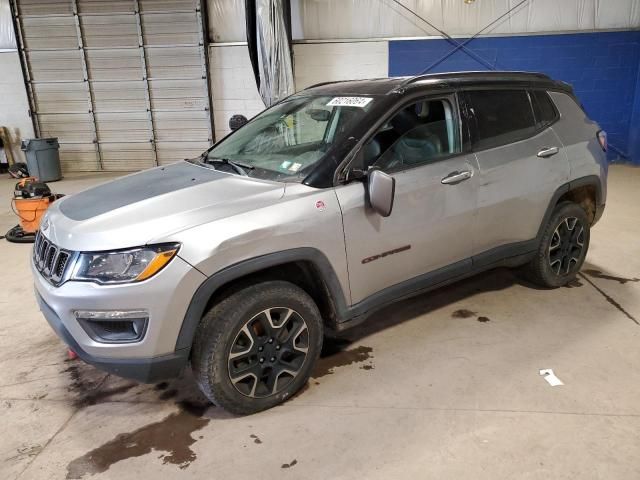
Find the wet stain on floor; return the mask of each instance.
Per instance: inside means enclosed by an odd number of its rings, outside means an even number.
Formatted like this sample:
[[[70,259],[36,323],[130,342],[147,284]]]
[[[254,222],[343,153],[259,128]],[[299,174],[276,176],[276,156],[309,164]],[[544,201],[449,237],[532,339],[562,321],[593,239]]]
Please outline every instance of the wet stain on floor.
[[[460,309],[453,312],[452,315],[453,318],[468,318],[472,317],[476,315],[476,314],[477,313],[467,309]]]
[[[573,288],[582,287],[583,285],[583,283],[577,278],[575,278],[563,286],[566,288]]]
[[[211,404],[188,401],[178,402],[181,411],[170,414],[162,420],[142,427],[131,432],[117,435],[114,439],[94,449],[69,463],[67,467],[67,479],[80,479],[87,475],[91,475],[107,471],[113,464],[127,459],[146,455],[153,451],[164,452],[159,457],[163,463],[177,465],[181,470],[186,468],[197,458],[195,453],[190,447],[198,440],[191,435],[206,426],[211,420],[202,417]]]
[[[288,463],[289,464],[285,463],[283,464],[281,466],[282,469],[287,469],[292,467],[296,465],[297,464],[297,460],[295,459]]]
[[[114,395],[125,393],[139,384],[133,382],[106,388],[99,388],[108,376],[108,375],[82,363],[75,363],[64,370],[63,373],[67,373],[70,377],[71,383],[66,389],[77,396],[73,400],[74,407],[79,408],[94,405],[106,400],[110,397]]]
[[[490,322],[490,319],[488,317],[484,316],[479,316],[477,319],[478,322],[485,323]]]
[[[325,341],[320,357],[311,376],[316,379],[334,373],[335,368],[363,362],[368,360],[374,356],[371,355],[373,348],[365,346],[360,346],[350,349],[346,348],[351,342],[347,340],[338,340],[334,339]]]
[[[255,434],[251,434],[250,437],[251,438],[253,439],[255,444],[262,444],[262,442],[260,438],[256,435]]]
[[[613,306],[622,313],[628,318],[635,323],[640,326],[640,321],[622,307],[622,305],[600,288],[593,282],[587,278],[584,274],[581,273],[580,276],[586,281],[605,298],[606,301]]]
[[[583,272],[592,277],[602,279],[608,280],[615,281],[621,284],[625,284],[630,282],[635,283],[640,282],[640,278],[628,278],[606,274],[599,270],[595,269],[587,269],[583,271]]]

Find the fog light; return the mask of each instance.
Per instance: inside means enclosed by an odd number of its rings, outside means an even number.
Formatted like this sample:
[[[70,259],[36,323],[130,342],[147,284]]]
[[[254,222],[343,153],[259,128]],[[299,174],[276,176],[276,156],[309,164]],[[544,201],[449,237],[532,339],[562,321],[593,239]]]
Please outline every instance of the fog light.
[[[149,316],[147,310],[124,310],[120,311],[75,311],[74,313],[76,318],[87,334],[95,341],[103,343],[130,343],[140,341],[146,332]]]

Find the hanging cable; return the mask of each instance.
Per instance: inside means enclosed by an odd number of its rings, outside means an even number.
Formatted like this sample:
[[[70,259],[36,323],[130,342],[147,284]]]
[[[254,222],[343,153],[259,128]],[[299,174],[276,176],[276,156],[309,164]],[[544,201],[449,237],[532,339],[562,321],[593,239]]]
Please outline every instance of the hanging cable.
[[[421,75],[426,73],[433,68],[441,63],[452,55],[459,50],[465,48],[465,46],[484,32],[490,28],[517,9],[529,1],[530,0],[522,0],[522,1],[494,20],[488,24],[471,37],[459,44],[452,50],[442,57],[435,62],[431,64],[425,69],[421,71],[418,75]],[[495,65],[490,69],[495,70]]]
[[[402,8],[421,20],[435,30],[450,43],[457,47],[464,49],[468,54],[491,70],[495,70],[492,64],[481,57],[474,52],[460,45],[462,44],[456,40],[443,30],[439,28],[420,15],[414,11],[407,7],[398,0],[390,0]],[[426,29],[421,29],[426,33],[430,33],[425,30]]]

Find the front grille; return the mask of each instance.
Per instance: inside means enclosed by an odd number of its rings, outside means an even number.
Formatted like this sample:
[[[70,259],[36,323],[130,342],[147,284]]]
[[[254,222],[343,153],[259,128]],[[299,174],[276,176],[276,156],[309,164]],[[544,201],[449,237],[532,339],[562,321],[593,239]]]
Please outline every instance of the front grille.
[[[51,242],[38,230],[34,245],[33,256],[34,264],[41,275],[51,283],[58,286],[63,281],[72,253],[61,249]]]

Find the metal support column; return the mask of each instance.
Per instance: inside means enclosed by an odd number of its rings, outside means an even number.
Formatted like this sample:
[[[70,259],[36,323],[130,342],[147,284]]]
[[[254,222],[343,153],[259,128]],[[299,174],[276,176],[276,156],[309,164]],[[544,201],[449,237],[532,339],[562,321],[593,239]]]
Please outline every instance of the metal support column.
[[[88,105],[94,133],[94,143],[99,164],[99,169],[102,170],[104,169],[101,147],[98,135],[98,129],[95,116],[95,100],[93,90],[89,76],[88,70],[87,53],[86,55],[83,27],[79,15],[77,0],[71,0],[72,7],[78,43],[78,48],[80,51],[83,75],[83,79],[87,89]]]
[[[206,12],[206,5],[200,0],[194,0],[196,12],[198,28],[198,34],[199,50],[201,58],[202,73],[202,77],[206,102],[205,109],[209,118],[208,127],[209,144],[214,142],[214,124],[213,113],[211,107],[210,82],[209,75],[208,40],[208,31],[205,32],[206,21],[203,15],[203,11]]]
[[[14,25],[17,42],[17,47],[20,53],[20,58],[29,104],[29,112],[34,128],[34,134],[38,139],[41,135],[41,131],[39,119],[36,106],[36,100],[35,91],[33,87],[31,70],[24,41],[22,20],[17,0],[12,0],[10,5],[12,8],[12,12],[14,19]]]
[[[154,163],[157,167],[159,165],[158,160],[156,141],[156,132],[152,108],[152,102],[148,79],[149,73],[145,43],[144,32],[141,19],[139,1],[137,0],[133,0],[134,6],[134,12],[136,19],[140,57],[142,68],[144,86],[146,103],[146,108],[148,116],[150,141],[152,149]]]

